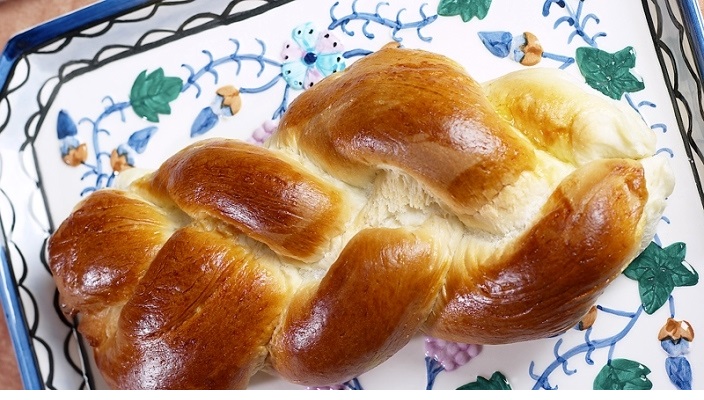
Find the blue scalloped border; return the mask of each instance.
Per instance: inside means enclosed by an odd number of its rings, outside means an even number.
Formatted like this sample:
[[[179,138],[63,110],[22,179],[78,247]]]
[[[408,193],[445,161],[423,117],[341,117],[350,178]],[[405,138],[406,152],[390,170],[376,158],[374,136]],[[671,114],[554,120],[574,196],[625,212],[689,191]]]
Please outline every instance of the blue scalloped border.
[[[682,8],[684,18],[686,23],[685,26],[689,33],[693,44],[692,48],[696,59],[697,66],[700,76],[704,76],[704,17],[700,8],[697,0],[680,0],[680,4]]]
[[[84,29],[89,25],[98,24],[119,15],[125,14],[150,4],[160,3],[160,0],[104,0],[94,4],[45,23],[15,36],[8,41],[0,58],[0,94],[5,93],[7,80],[17,61],[24,55],[55,40],[72,32]]]
[[[24,312],[19,300],[20,296],[14,275],[8,261],[7,243],[2,222],[0,220],[0,238],[2,242],[0,246],[0,259],[2,266],[0,270],[0,280],[3,284],[0,288],[0,302],[3,308],[5,320],[7,324],[10,337],[15,351],[22,383],[25,389],[43,389],[44,387],[33,346],[31,342]]]
[[[103,1],[49,22],[15,36],[10,40],[0,56],[0,97],[6,94],[8,80],[17,63],[23,56],[60,38],[70,36],[70,34],[153,4],[162,3],[164,0],[103,0]],[[20,297],[14,274],[9,261],[8,245],[2,220],[0,220],[0,279],[0,299],[10,332],[10,336],[17,355],[19,369],[25,389],[45,389],[38,365],[35,352],[30,338],[24,311],[20,303]],[[700,76],[704,76],[704,20],[697,0],[678,0],[687,27]]]
[[[131,12],[145,6],[160,2],[153,0],[104,0],[38,26],[15,36],[7,43],[0,58],[0,96],[4,96],[7,90],[6,86],[11,73],[22,56],[72,32],[82,30],[91,25],[98,24],[117,16]],[[3,224],[0,220],[0,280],[3,284],[0,288],[0,299],[14,349],[17,355],[18,366],[24,389],[45,389],[33,346],[30,339],[24,311],[20,303],[20,298],[14,274],[9,262],[9,254]]]

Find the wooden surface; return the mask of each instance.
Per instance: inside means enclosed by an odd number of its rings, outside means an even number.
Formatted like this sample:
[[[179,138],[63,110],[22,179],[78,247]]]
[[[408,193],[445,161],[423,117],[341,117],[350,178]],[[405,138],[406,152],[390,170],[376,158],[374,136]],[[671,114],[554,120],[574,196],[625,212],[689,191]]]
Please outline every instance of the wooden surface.
[[[6,324],[4,318],[0,322],[0,389],[21,389],[22,386],[16,360],[9,337]]]
[[[94,2],[93,0],[0,0],[0,48],[4,48],[6,42],[14,34],[77,8],[85,6]],[[14,354],[5,322],[3,317],[0,321],[0,389],[18,389],[22,388]],[[704,0],[699,0],[700,8],[704,10]]]
[[[0,0],[0,47],[3,47],[9,38],[16,33],[51,19],[55,17],[73,10],[95,2],[95,0]]]

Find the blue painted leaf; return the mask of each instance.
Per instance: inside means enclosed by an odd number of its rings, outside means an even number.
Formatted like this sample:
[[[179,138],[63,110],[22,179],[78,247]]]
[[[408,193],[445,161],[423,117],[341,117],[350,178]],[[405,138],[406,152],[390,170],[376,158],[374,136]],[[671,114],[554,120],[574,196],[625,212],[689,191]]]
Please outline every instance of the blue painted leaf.
[[[692,372],[690,364],[685,357],[668,357],[666,360],[665,365],[667,373],[672,383],[680,390],[691,390],[692,376]]]
[[[58,139],[61,140],[67,137],[71,136],[75,136],[77,133],[77,128],[75,123],[65,110],[60,110],[58,115],[57,122],[57,131]]]
[[[146,148],[147,145],[153,134],[157,131],[157,127],[152,126],[137,131],[132,134],[129,138],[127,143],[137,154],[142,154]]]
[[[211,107],[204,107],[197,116],[191,128],[191,137],[196,137],[206,133],[210,130],[217,124],[218,120],[217,116]]]
[[[482,42],[489,51],[494,55],[498,57],[503,58],[509,55],[513,39],[513,35],[509,32],[501,31],[493,31],[491,32],[479,32],[478,34]]]

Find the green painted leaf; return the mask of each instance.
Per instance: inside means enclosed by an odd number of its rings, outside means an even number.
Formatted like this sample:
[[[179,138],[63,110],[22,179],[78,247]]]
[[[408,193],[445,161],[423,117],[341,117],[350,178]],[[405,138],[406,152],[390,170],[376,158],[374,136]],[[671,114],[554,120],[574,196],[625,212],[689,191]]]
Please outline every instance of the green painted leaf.
[[[646,376],[651,372],[649,368],[635,361],[624,359],[615,359],[603,367],[595,379],[593,385],[593,389],[598,390],[650,390],[652,387],[652,382]]]
[[[686,255],[686,244],[679,242],[671,245],[663,249],[652,241],[647,248],[637,257],[630,264],[624,271],[624,275],[631,279],[638,281],[641,301],[647,314],[652,314],[665,304],[675,287],[684,286],[692,286],[698,284],[698,273],[686,263],[684,259]]]
[[[441,0],[438,6],[438,15],[445,16],[454,16],[459,15],[465,23],[476,17],[481,20],[485,18],[491,5],[492,0]]]
[[[130,95],[130,102],[135,113],[140,116],[152,122],[159,122],[159,114],[168,115],[171,113],[170,103],[178,97],[182,89],[183,81],[177,77],[171,77],[165,76],[162,68],[159,68],[148,75],[146,70],[140,73],[133,84]]]
[[[651,314],[656,311],[666,303],[675,286],[673,282],[670,274],[654,269],[650,269],[645,271],[639,280],[639,292],[642,304],[646,313]]]
[[[457,388],[457,390],[511,390],[511,387],[504,375],[497,371],[493,373],[490,379],[479,376],[475,382],[471,382],[463,385]]]
[[[581,47],[576,50],[576,61],[580,70],[586,81],[593,88],[614,99],[618,100],[627,92],[635,92],[645,89],[644,83],[633,75],[630,71],[635,65],[635,53],[632,47],[629,46],[615,53],[610,53],[596,48],[588,47]]]

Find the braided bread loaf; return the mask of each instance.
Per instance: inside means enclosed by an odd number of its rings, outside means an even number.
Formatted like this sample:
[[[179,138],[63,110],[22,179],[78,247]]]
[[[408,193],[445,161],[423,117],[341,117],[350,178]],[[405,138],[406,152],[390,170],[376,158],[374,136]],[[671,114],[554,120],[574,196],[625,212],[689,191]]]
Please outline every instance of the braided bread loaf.
[[[499,344],[549,337],[573,327],[612,281],[652,238],[674,181],[666,161],[654,155],[654,135],[633,110],[578,85],[557,70],[525,69],[479,86],[459,65],[442,56],[417,50],[385,48],[330,76],[295,99],[265,148],[223,138],[197,142],[171,157],[158,170],[133,180],[125,189],[105,189],[87,196],[49,239],[49,258],[65,314],[80,314],[79,329],[94,349],[95,359],[107,382],[115,388],[244,388],[256,370],[271,370],[296,383],[315,386],[343,382],[384,362],[418,333],[466,343]]]

